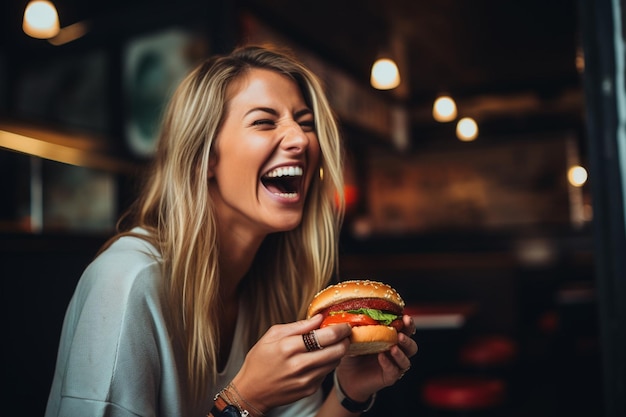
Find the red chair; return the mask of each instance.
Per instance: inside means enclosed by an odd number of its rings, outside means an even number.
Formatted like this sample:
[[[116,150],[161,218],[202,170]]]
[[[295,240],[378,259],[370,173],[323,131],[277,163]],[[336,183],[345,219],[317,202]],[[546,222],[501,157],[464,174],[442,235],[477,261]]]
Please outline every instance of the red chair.
[[[424,402],[431,410],[466,415],[478,415],[485,412],[497,410],[505,401],[507,393],[506,384],[503,380],[497,378],[489,377],[462,375],[448,376],[436,377],[429,380],[422,386],[422,398]]]
[[[486,370],[510,368],[517,358],[518,352],[518,347],[516,342],[507,336],[499,335],[485,335],[475,337],[468,341],[459,351],[459,361],[463,366],[475,369]]]
[[[455,374],[435,377],[427,381],[422,388],[422,398],[426,406],[436,414],[474,416],[494,415],[503,409],[508,399],[509,392],[508,373],[517,359],[518,347],[514,340],[502,335],[483,335],[472,338],[458,350],[458,360],[463,370],[463,374]]]

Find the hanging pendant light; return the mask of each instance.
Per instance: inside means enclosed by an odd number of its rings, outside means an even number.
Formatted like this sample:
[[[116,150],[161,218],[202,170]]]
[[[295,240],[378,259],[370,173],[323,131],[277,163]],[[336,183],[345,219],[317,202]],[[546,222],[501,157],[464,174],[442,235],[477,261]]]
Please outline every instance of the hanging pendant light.
[[[58,34],[60,30],[58,14],[54,4],[46,0],[32,0],[27,6],[24,13],[23,24],[23,31],[29,36],[40,39],[48,39],[52,38]]]
[[[370,81],[372,86],[377,89],[384,90],[389,90],[398,87],[400,83],[400,76],[397,64],[392,60],[388,58],[379,58],[373,65],[371,71],[371,77]]]
[[[449,122],[454,120],[457,116],[457,109],[455,101],[451,97],[447,96],[439,96],[435,101],[433,105],[433,117],[436,121],[441,122]]]
[[[478,126],[476,122],[473,118],[469,117],[463,117],[457,124],[456,131],[457,137],[459,140],[467,142],[475,140],[478,135]]]

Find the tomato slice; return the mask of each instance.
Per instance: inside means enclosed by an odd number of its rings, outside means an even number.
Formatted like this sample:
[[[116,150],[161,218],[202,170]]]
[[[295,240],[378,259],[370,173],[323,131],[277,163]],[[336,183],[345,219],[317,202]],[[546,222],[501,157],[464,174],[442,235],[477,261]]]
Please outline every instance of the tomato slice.
[[[394,320],[389,324],[389,326],[394,328],[395,330],[399,332],[403,329],[404,325],[404,324],[401,318]]]
[[[369,316],[364,314],[358,314],[343,312],[341,313],[333,314],[329,314],[323,321],[320,327],[321,328],[331,325],[346,323],[350,324],[353,327],[357,326],[372,325],[378,325],[379,323],[375,320]]]

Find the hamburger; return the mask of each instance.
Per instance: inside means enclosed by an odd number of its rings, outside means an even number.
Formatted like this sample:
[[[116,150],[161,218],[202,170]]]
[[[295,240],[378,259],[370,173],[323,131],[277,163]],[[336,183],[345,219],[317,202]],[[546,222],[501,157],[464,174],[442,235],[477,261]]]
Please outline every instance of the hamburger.
[[[315,295],[308,308],[307,319],[319,313],[324,317],[320,328],[332,325],[347,323],[352,327],[351,342],[347,355],[360,355],[376,353],[388,350],[398,342],[398,333],[403,327],[402,317],[405,303],[399,294],[389,285],[379,282],[367,280],[348,280],[329,286]]]

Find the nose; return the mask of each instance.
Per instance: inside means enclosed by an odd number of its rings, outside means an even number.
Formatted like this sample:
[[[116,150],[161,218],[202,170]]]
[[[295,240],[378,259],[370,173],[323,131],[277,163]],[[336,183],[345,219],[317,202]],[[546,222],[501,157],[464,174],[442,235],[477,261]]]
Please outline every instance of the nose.
[[[294,121],[285,128],[281,142],[281,147],[285,150],[292,152],[299,153],[305,151],[309,144],[309,138],[306,133],[300,125]]]

